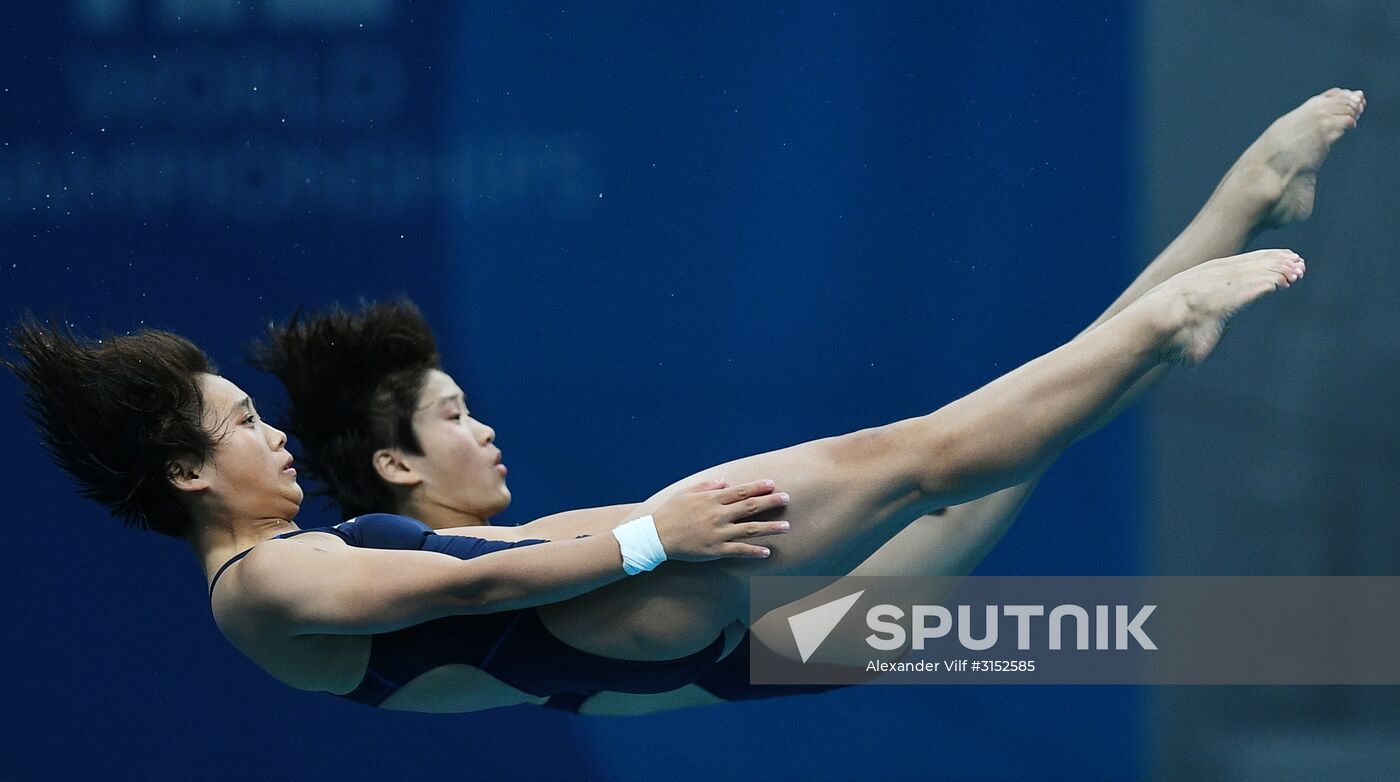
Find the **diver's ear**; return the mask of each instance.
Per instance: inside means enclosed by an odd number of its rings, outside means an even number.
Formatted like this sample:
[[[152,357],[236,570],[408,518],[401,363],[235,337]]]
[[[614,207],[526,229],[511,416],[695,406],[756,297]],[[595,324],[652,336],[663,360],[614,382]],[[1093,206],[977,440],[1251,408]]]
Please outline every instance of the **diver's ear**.
[[[189,457],[180,457],[167,464],[167,478],[176,489],[182,491],[197,492],[206,490],[210,487],[208,480],[200,475],[202,466]]]
[[[372,455],[372,462],[376,472],[382,479],[391,484],[409,487],[415,486],[422,482],[422,476],[403,459],[401,452],[395,449],[379,449]]]

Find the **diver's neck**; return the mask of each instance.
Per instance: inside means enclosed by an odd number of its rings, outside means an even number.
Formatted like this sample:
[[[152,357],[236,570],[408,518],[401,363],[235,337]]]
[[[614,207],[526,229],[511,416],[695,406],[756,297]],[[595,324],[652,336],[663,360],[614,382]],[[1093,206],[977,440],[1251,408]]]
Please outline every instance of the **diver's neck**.
[[[430,503],[414,503],[410,501],[403,504],[399,511],[400,514],[414,518],[434,529],[443,529],[472,526],[483,526],[489,523],[488,518]]]
[[[265,541],[298,528],[291,520],[277,518],[241,520],[231,523],[197,522],[192,525],[188,539],[208,578],[230,558]]]

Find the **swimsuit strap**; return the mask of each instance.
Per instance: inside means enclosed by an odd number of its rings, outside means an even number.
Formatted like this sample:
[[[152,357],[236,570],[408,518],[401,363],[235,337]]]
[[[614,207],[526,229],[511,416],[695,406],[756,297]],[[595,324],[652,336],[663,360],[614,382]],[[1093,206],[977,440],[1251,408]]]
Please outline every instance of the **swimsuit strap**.
[[[250,553],[254,547],[250,547],[232,557],[220,567],[211,581],[209,590],[211,599],[213,590],[219,579],[227,569]],[[300,529],[277,535],[274,539],[286,538],[309,532],[328,532],[334,534],[341,534],[334,527],[319,527],[317,528]]]

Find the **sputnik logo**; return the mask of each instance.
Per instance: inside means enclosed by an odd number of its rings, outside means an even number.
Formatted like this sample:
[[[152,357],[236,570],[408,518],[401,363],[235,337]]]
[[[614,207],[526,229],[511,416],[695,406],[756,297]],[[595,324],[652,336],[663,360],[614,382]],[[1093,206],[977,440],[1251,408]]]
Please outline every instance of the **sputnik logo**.
[[[788,618],[788,624],[795,640],[803,663],[807,662],[866,590],[862,590],[852,594],[793,615]]]

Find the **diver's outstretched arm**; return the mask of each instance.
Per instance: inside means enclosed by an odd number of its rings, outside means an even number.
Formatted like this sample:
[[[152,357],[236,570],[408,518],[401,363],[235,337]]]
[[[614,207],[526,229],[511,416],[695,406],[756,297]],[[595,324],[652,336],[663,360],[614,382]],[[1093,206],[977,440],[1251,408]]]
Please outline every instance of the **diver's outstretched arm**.
[[[271,539],[253,548],[229,579],[241,585],[214,593],[214,600],[234,601],[223,606],[225,617],[236,615],[288,635],[328,634],[335,635],[387,632],[445,616],[501,612],[562,601],[625,578],[623,551],[613,534],[545,542],[466,556],[457,551],[403,550],[351,546],[325,532],[328,540],[324,544],[307,546],[300,538]],[[749,540],[787,532],[786,521],[749,521],[755,514],[785,508],[789,498],[770,481],[762,480],[736,485],[710,479],[671,493],[655,510],[652,526],[669,559],[696,562],[726,557],[762,558],[769,550]]]

